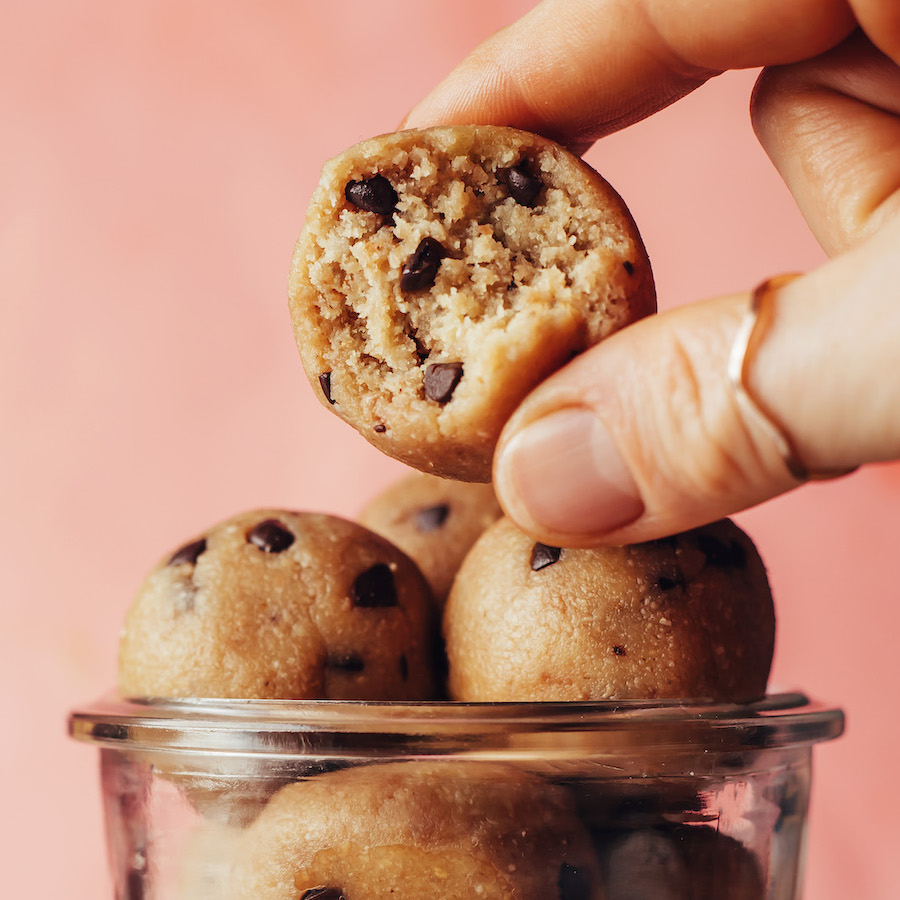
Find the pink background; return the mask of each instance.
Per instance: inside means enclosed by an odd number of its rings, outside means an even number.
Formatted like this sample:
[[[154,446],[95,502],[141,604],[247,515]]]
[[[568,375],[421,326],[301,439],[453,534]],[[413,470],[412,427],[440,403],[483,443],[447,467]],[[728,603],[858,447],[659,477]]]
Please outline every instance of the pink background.
[[[301,373],[286,311],[285,284],[291,248],[322,161],[359,139],[389,129],[478,40],[523,12],[528,2],[253,3],[48,1],[7,5],[0,57],[0,244],[3,323],[0,329],[0,679],[5,727],[0,751],[5,785],[0,896],[109,897],[96,776],[97,753],[65,738],[66,711],[105,692],[114,682],[117,634],[130,597],[156,558],[208,525],[239,510],[270,504],[354,514],[366,498],[401,472],[316,402]],[[846,708],[849,734],[818,749],[807,888],[809,898],[896,898],[895,859],[900,830],[893,770],[897,737],[893,688],[900,670],[896,521],[900,467],[871,467],[842,482],[810,487],[741,516],[769,564],[780,617],[774,680]],[[641,226],[656,270],[662,307],[749,287],[771,273],[813,267],[823,258],[749,129],[747,106],[753,72],[724,76],[658,117],[601,143],[587,157],[621,190]]]

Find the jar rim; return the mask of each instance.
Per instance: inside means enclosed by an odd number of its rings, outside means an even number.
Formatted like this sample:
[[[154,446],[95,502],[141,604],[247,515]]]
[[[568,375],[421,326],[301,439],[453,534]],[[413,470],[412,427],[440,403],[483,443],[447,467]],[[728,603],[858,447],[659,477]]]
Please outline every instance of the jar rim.
[[[637,750],[731,752],[809,745],[838,737],[844,731],[844,712],[811,700],[801,692],[782,692],[745,705],[677,700],[637,701],[464,703],[448,701],[271,700],[123,698],[114,693],[70,714],[68,731],[75,740],[125,750],[227,753],[288,757],[441,756],[478,753],[552,752],[585,755]]]

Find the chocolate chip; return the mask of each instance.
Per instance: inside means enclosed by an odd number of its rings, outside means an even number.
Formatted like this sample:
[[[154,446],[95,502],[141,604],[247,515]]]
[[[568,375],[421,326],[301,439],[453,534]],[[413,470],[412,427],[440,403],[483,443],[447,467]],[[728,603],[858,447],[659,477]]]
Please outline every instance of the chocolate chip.
[[[419,531],[427,533],[438,529],[444,524],[450,512],[450,508],[448,504],[439,504],[424,508],[417,511],[415,517],[416,525]]]
[[[399,665],[401,678],[403,681],[407,681],[409,673],[408,662],[406,655],[401,655],[399,659]]]
[[[327,372],[319,375],[318,378],[320,386],[325,397],[328,402],[333,405],[336,401],[332,398],[331,391],[331,372]]]
[[[623,267],[628,275],[633,275],[634,271],[634,265],[629,261],[623,261]]]
[[[460,361],[451,363],[438,363],[427,366],[424,376],[424,389],[426,397],[430,400],[443,404],[449,401],[455,389],[463,375],[463,365]]]
[[[445,248],[435,239],[431,237],[425,237],[420,242],[416,250],[409,257],[401,272],[400,285],[401,292],[414,292],[429,288],[434,284],[440,264],[446,253]]]
[[[247,541],[251,543],[266,553],[280,553],[290,547],[295,541],[294,535],[279,521],[275,519],[266,519],[256,525],[247,535]]]
[[[697,534],[697,543],[700,550],[705,554],[707,563],[712,566],[722,568],[744,568],[747,563],[747,555],[743,546],[736,541],[732,541],[727,544],[717,538],[707,534]]]
[[[679,579],[664,575],[660,575],[656,581],[656,587],[664,591],[668,591],[677,587],[682,583]]]
[[[360,672],[364,670],[365,666],[364,660],[357,655],[351,654],[329,656],[326,660],[326,667],[338,669],[348,672]]]
[[[558,878],[559,900],[589,900],[591,889],[589,873],[581,870],[567,863],[562,863]]]
[[[207,543],[206,538],[202,538],[193,542],[186,544],[175,552],[168,561],[167,565],[172,566],[179,565],[185,563],[195,564],[199,556],[207,550]]]
[[[561,553],[561,548],[551,546],[536,542],[532,549],[530,563],[532,571],[538,571],[556,563],[560,559]]]
[[[520,164],[507,170],[505,178],[510,194],[518,204],[528,207],[532,207],[543,185],[539,177],[534,176],[525,166]]]
[[[615,656],[626,656],[626,651],[624,647],[620,645],[615,645],[611,648]]]
[[[398,195],[388,179],[381,175],[376,175],[370,178],[358,181],[350,181],[345,188],[345,196],[348,202],[361,209],[382,215],[390,215],[395,211],[398,200]]]
[[[338,887],[328,886],[317,886],[307,890],[300,896],[299,900],[345,900],[342,889]]]
[[[383,423],[376,423],[373,427],[373,431],[380,434],[386,432],[387,426]]]
[[[393,573],[388,565],[383,563],[378,563],[357,576],[351,587],[350,596],[354,606],[368,608],[389,607],[396,606],[398,602],[395,582]]]

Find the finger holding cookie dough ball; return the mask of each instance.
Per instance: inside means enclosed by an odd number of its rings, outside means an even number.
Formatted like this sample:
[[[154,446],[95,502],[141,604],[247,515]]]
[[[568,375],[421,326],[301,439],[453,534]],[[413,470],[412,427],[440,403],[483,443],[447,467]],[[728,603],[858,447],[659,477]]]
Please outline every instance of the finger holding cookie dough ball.
[[[613,189],[583,161],[546,138],[499,126],[453,126],[398,132],[362,142],[326,164],[294,253],[290,282],[290,307],[295,334],[306,373],[321,402],[356,428],[378,449],[422,471],[467,481],[490,481],[492,453],[504,422],[529,391],[575,355],[655,308],[653,281],[645,250],[628,210]]]
[[[456,579],[445,610],[444,631],[449,667],[449,692],[452,699],[467,701],[569,701],[677,698],[726,702],[746,702],[764,695],[773,652],[775,624],[773,604],[765,569],[752,542],[735,524],[725,520],[662,540],[623,547],[562,549],[537,543],[504,517],[483,534],[468,555]]]
[[[391,541],[415,561],[431,586],[438,607],[442,609],[457,571],[470,548],[487,527],[503,515],[491,484],[461,482],[418,473],[414,473],[394,484],[373,499],[359,516],[362,524]]]
[[[240,514],[210,529],[159,562],[143,584],[127,614],[119,655],[119,691],[125,696],[253,698],[264,699],[362,699],[415,700],[435,697],[433,653],[435,625],[431,591],[414,563],[388,541],[357,524],[324,514],[265,509]]]

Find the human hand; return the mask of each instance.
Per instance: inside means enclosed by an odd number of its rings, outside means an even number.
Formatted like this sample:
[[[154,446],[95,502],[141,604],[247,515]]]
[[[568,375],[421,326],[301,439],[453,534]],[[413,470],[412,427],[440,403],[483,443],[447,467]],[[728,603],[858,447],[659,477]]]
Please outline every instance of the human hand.
[[[580,153],[604,135],[652,114],[726,69],[765,66],[755,88],[751,110],[756,134],[795,197],[811,229],[831,258],[824,266],[779,288],[757,350],[747,355],[743,380],[748,392],[787,438],[796,457],[810,472],[833,471],[900,457],[900,77],[900,6],[890,0],[552,0],[545,0],[524,18],[488,39],[406,117],[407,127],[460,123],[507,124],[547,135]],[[769,431],[740,403],[727,375],[729,355],[751,297],[745,293],[699,302],[643,320],[603,341],[545,381],[523,403],[504,429],[494,462],[495,487],[506,510],[522,527],[547,544],[571,546],[642,541],[689,528],[757,504],[799,484]]]

